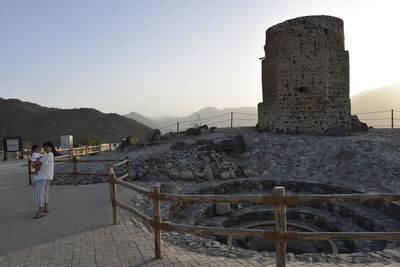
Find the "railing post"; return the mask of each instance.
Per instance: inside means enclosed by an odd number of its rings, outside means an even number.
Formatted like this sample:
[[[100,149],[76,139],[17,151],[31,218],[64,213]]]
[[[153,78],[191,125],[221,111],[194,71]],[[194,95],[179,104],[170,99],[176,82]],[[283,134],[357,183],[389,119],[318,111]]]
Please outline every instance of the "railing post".
[[[28,173],[29,185],[32,185],[32,178],[31,163],[32,163],[31,159],[28,159]]]
[[[73,166],[74,178],[74,185],[77,186],[78,182],[77,164],[77,160],[78,161],[76,156],[75,155],[72,159]]]
[[[118,223],[117,213],[116,196],[116,184],[115,182],[116,178],[113,167],[110,167],[110,174],[109,181],[111,193],[110,195],[111,197],[112,208],[113,214],[113,225],[117,225]]]
[[[286,231],[286,206],[284,202],[277,200],[275,206],[275,230],[277,233],[278,240],[275,241],[276,257],[276,267],[286,267],[286,261],[285,257],[286,251],[286,242],[283,235]],[[274,187],[274,196],[276,197],[285,196],[285,187]]]
[[[231,112],[231,128],[233,128],[233,112]]]
[[[392,108],[391,111],[391,128],[394,128],[394,113],[393,115],[394,110]]]
[[[69,154],[70,152],[70,158],[72,161],[73,157],[73,148],[71,145],[70,149]]]
[[[113,144],[109,143],[109,151],[112,151],[112,145]]]
[[[128,174],[128,176],[126,180],[129,182],[132,182],[131,177],[131,173],[129,163],[129,157],[127,156],[125,156],[126,161],[127,159],[126,166],[126,171]]]
[[[159,198],[160,190],[160,186],[156,185],[153,189],[154,212],[154,225],[153,225],[155,237],[155,255],[156,259],[161,259],[162,257],[162,243],[160,225],[161,221],[160,202]]]
[[[89,155],[89,151],[88,146],[85,146],[85,151],[87,157]]]
[[[177,134],[179,131],[179,122],[177,122]]]

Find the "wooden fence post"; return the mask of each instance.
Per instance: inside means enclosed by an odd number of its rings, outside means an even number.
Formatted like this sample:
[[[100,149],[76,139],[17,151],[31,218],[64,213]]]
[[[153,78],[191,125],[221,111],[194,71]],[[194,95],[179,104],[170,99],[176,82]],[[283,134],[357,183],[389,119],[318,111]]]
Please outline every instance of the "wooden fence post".
[[[78,178],[77,161],[78,161],[76,156],[75,155],[72,159],[73,166],[74,178],[74,185],[77,186],[78,182]]]
[[[71,145],[70,149],[69,154],[70,152],[70,158],[72,161],[73,157],[73,148]]]
[[[89,154],[89,150],[88,146],[89,145],[85,146],[85,153],[87,157]]]
[[[32,163],[31,159],[28,159],[28,171],[29,185],[32,185],[32,176],[31,163]]]
[[[160,186],[156,185],[153,189],[154,212],[154,225],[153,225],[155,237],[155,255],[156,259],[161,259],[162,257],[162,243],[160,225],[161,221],[160,202],[159,198],[160,190]]]
[[[131,173],[129,163],[129,157],[127,156],[125,156],[126,161],[127,159],[126,166],[126,171],[128,174],[128,176],[126,180],[129,182],[132,182],[131,177]]]
[[[112,151],[112,145],[113,144],[109,143],[109,151]]]
[[[177,122],[177,133],[179,133],[179,122]]]
[[[233,112],[231,112],[231,123],[230,127],[233,128]]]
[[[110,175],[109,179],[111,194],[111,199],[113,214],[113,225],[117,225],[118,223],[117,213],[116,196],[116,184],[115,182],[116,178],[113,167],[110,167]]]
[[[276,267],[286,267],[286,261],[285,257],[286,251],[286,242],[283,237],[283,235],[286,231],[286,204],[281,201],[277,201],[275,207],[275,230],[279,239],[275,241],[276,257]],[[285,187],[274,187],[274,197],[285,196]]]

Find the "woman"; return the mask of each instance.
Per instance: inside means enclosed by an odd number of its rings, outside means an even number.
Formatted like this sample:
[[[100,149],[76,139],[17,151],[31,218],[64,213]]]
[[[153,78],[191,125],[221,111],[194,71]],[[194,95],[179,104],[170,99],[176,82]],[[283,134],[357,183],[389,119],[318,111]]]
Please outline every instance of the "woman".
[[[33,219],[37,219],[43,217],[49,210],[48,205],[49,193],[49,189],[50,181],[53,180],[54,172],[54,154],[55,150],[54,145],[50,142],[46,142],[43,144],[43,148],[46,153],[45,155],[41,157],[39,162],[40,168],[38,175],[33,176],[36,183],[36,198],[38,206],[38,209]]]

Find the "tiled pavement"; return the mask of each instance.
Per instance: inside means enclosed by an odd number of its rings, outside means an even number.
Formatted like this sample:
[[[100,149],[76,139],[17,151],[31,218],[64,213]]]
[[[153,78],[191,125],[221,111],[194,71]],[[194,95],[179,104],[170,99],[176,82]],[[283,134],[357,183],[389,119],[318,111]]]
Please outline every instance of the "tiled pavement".
[[[164,243],[164,257],[160,260],[154,259],[154,247],[153,236],[132,223],[124,211],[119,211],[120,225],[112,226],[111,209],[107,184],[99,184],[83,186],[51,186],[50,193],[50,213],[41,219],[31,220],[35,210],[34,195],[34,186],[27,186],[26,167],[22,167],[23,161],[0,162],[0,266],[274,266],[274,258],[262,264],[246,260],[209,256],[186,251],[181,248]],[[337,265],[320,263],[289,262],[286,266],[349,266],[344,264]],[[355,264],[351,266],[400,266],[400,263],[379,263],[377,264]],[[124,199],[129,197],[127,191],[122,191]]]

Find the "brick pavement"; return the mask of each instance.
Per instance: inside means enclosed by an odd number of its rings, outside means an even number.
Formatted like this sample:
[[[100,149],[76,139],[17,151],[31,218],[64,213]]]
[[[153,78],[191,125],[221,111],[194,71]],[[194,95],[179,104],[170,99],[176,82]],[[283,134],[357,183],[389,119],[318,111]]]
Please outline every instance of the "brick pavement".
[[[27,186],[26,167],[22,167],[23,161],[0,162],[0,266],[169,266],[274,266],[274,258],[261,263],[240,259],[234,259],[197,254],[169,244],[164,244],[164,257],[160,260],[154,259],[154,244],[152,234],[135,225],[128,219],[129,215],[124,211],[119,211],[120,225],[112,226],[111,209],[107,184],[81,185],[77,187],[71,186],[51,186],[50,193],[50,213],[41,219],[31,220],[35,210],[34,186]],[[355,267],[364,266],[400,266],[400,263],[356,264],[351,265],[341,264],[337,265],[322,263],[289,262],[286,266],[351,266]],[[129,198],[127,191],[122,191],[123,198]]]

